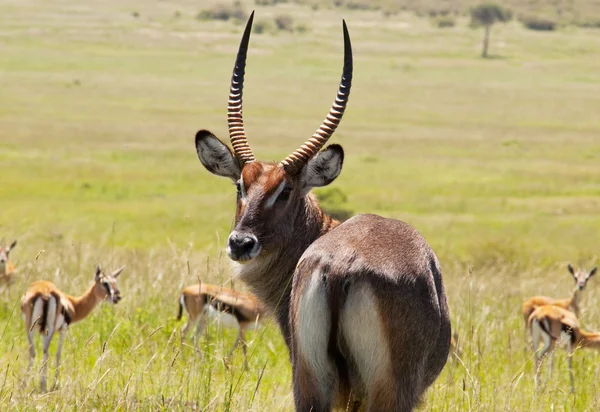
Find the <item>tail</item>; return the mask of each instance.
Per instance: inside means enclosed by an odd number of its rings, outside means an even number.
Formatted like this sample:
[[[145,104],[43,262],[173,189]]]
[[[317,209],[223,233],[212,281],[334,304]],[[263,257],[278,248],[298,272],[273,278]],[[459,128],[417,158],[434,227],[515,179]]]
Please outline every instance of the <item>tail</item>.
[[[39,296],[38,299],[42,299],[43,304],[42,305],[42,312],[40,316],[38,324],[40,332],[44,334],[45,333],[47,333],[47,321],[48,315],[49,301],[49,297],[45,296]]]
[[[183,315],[183,307],[185,302],[184,301],[184,295],[182,294],[179,300],[179,309],[177,317],[177,321],[181,320]]]

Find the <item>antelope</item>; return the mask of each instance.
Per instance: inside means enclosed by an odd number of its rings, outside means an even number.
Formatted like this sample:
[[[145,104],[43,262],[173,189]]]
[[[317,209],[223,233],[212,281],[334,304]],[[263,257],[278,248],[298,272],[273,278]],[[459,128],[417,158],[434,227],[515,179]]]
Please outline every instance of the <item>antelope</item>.
[[[549,351],[548,378],[551,374],[554,351],[559,340],[565,340],[567,344],[568,358],[567,356],[570,379],[571,391],[575,392],[574,383],[574,377],[572,367],[572,358],[576,349],[580,347],[594,349],[600,349],[600,332],[588,332],[580,328],[579,322],[574,313],[558,306],[548,305],[539,307],[533,311],[528,320],[531,332],[536,359],[536,364],[535,383],[537,388],[539,381],[539,375],[542,359]],[[543,342],[543,346],[541,350],[537,351],[540,342],[540,338]]]
[[[196,326],[195,346],[198,351],[198,337],[204,332],[207,316],[213,315],[224,315],[235,320],[235,326],[239,331],[232,349],[229,354],[230,357],[241,342],[245,367],[247,367],[247,345],[245,335],[246,330],[253,327],[264,315],[264,309],[259,301],[253,295],[236,291],[216,285],[202,283],[184,288],[179,301],[179,310],[177,320],[182,319],[184,307],[188,315],[188,321],[181,332],[181,342],[183,343],[191,328]],[[227,321],[222,324],[228,327]]]
[[[37,281],[32,283],[21,300],[21,310],[24,317],[29,346],[30,355],[27,376],[29,376],[32,368],[35,356],[34,335],[37,330],[42,335],[43,341],[43,363],[40,381],[42,391],[46,392],[46,378],[49,347],[55,332],[59,332],[59,338],[56,355],[55,388],[58,383],[60,358],[63,343],[68,327],[73,323],[78,322],[86,318],[97,305],[106,299],[116,305],[121,299],[121,295],[116,285],[117,278],[123,270],[124,266],[106,275],[98,264],[95,272],[94,283],[84,294],[79,297],[70,296],[62,292],[52,283],[48,281]]]
[[[534,310],[540,306],[549,305],[557,306],[572,311],[578,318],[580,315],[580,309],[579,305],[584,288],[585,289],[587,282],[597,271],[597,267],[594,267],[589,273],[585,270],[578,269],[576,272],[570,263],[567,268],[573,277],[576,284],[571,297],[567,299],[555,299],[544,296],[535,296],[530,298],[523,302],[522,307],[522,313],[525,323],[525,333],[527,333],[529,326],[529,319]]]
[[[6,285],[10,286],[14,281],[14,276],[16,272],[15,266],[9,259],[9,254],[14,247],[16,246],[17,242],[15,239],[8,247],[0,247],[0,285]]]
[[[352,49],[347,27],[343,20],[344,54],[343,74],[334,103],[318,131],[298,149],[278,163],[257,161],[248,143],[242,118],[242,93],[247,53],[254,12],[246,25],[238,51],[231,82],[228,106],[228,124],[232,150],[207,129],[198,131],[195,138],[196,150],[200,161],[210,173],[231,179],[237,190],[235,225],[227,240],[226,253],[233,262],[234,275],[243,281],[276,319],[289,350],[292,367],[294,402],[297,411],[330,411],[333,407],[356,408],[366,405],[368,411],[411,411],[418,405],[426,389],[434,382],[447,361],[451,337],[451,326],[440,266],[437,257],[420,233],[406,223],[370,214],[357,215],[342,223],[328,216],[320,207],[310,189],[329,185],[341,172],[344,155],[341,145],[333,144],[321,150],[339,124],[347,105],[352,79]]]

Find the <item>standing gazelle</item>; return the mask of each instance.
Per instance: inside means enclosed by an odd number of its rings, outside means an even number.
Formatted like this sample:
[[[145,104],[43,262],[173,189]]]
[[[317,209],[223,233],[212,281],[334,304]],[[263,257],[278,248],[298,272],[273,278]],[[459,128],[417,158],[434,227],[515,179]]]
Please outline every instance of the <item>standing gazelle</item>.
[[[535,382],[538,387],[541,363],[545,355],[549,352],[548,379],[551,374],[554,351],[558,342],[564,339],[567,344],[568,358],[567,356],[570,379],[571,391],[574,392],[574,377],[572,367],[572,358],[576,349],[580,347],[594,349],[600,349],[600,332],[588,332],[581,329],[578,319],[572,312],[557,306],[549,305],[539,307],[532,312],[528,321],[531,331],[536,360]],[[537,351],[541,339],[544,345],[541,350]]]
[[[70,324],[80,321],[89,315],[94,308],[102,301],[107,300],[114,304],[120,301],[121,295],[116,285],[116,278],[123,272],[124,266],[118,269],[109,275],[105,274],[98,264],[94,278],[94,283],[81,297],[72,297],[62,292],[52,283],[48,281],[37,281],[32,283],[21,300],[21,309],[23,313],[29,345],[30,356],[27,377],[30,373],[35,359],[34,335],[37,330],[43,337],[43,363],[40,381],[42,391],[46,391],[46,379],[49,347],[55,332],[60,332],[56,356],[55,386],[58,382],[59,368],[62,346],[66,332]]]
[[[9,256],[12,249],[16,246],[17,242],[15,239],[8,247],[4,247],[0,246],[0,286],[11,285],[14,281],[14,277],[16,270],[14,264],[10,261]]]
[[[576,272],[570,263],[567,267],[573,277],[575,285],[571,298],[563,299],[556,299],[544,296],[536,296],[529,298],[522,303],[522,314],[525,322],[526,334],[529,327],[529,319],[534,310],[540,306],[549,305],[557,306],[572,311],[578,318],[580,315],[580,308],[579,306],[582,294],[588,281],[597,271],[597,267],[595,267],[589,272],[579,269]]]
[[[230,357],[240,343],[242,347],[245,367],[247,367],[247,345],[245,332],[263,318],[264,312],[262,305],[253,295],[210,284],[202,283],[184,288],[181,295],[177,320],[182,319],[184,307],[189,318],[181,333],[181,341],[184,341],[191,328],[196,327],[195,345],[198,350],[198,340],[205,328],[207,317],[211,315],[233,317],[239,333],[229,355]],[[222,325],[229,325],[226,321]]]
[[[416,407],[426,389],[433,383],[447,361],[451,336],[450,321],[439,262],[424,238],[406,223],[373,215],[358,215],[341,224],[324,213],[310,189],[330,184],[341,172],[344,154],[341,145],[331,145],[320,151],[339,125],[347,104],[352,78],[352,51],[348,32],[344,21],[344,64],[342,80],[332,108],[317,132],[297,150],[279,163],[256,161],[247,141],[242,118],[242,93],[246,58],[253,17],[252,13],[244,32],[232,76],[228,108],[228,122],[233,151],[207,130],[198,131],[195,142],[200,161],[211,173],[231,179],[237,188],[237,205],[234,228],[227,241],[227,255],[234,261],[237,274],[275,316],[290,351],[293,373],[294,398],[297,411],[327,411],[336,406],[353,408],[364,402],[369,411],[410,411]]]

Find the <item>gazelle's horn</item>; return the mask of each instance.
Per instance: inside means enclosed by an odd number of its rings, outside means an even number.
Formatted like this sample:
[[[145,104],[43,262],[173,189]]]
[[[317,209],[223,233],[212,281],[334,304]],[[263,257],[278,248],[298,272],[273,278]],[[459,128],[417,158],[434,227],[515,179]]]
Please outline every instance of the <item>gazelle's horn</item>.
[[[253,20],[254,14],[254,10],[248,20],[238,51],[231,81],[228,104],[228,121],[229,133],[234,152],[242,166],[246,163],[256,161],[248,143],[243,124],[242,108],[243,104],[242,102],[243,86],[247,53]]]
[[[345,21],[343,21],[344,49],[344,61],[343,72],[336,98],[327,116],[321,125],[312,137],[308,140],[298,149],[279,163],[288,173],[293,175],[297,174],[308,161],[317,154],[333,134],[340,122],[345,110],[348,100],[351,86],[353,66],[352,51],[350,39]]]

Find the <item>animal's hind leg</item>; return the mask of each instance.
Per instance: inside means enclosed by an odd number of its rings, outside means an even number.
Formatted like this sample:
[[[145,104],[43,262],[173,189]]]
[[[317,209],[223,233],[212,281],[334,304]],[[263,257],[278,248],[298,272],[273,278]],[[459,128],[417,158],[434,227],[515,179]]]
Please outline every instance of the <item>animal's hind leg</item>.
[[[29,375],[32,369],[36,352],[35,354],[34,336],[35,330],[30,330],[32,331],[27,331],[27,334],[29,346],[29,362],[27,371],[27,375]]]
[[[62,348],[66,334],[67,330],[67,327],[63,327],[62,329],[61,327],[59,334],[59,338],[56,355],[56,362],[55,379],[54,388],[58,388],[59,378],[59,370]]]
[[[47,388],[47,372],[49,353],[49,349],[50,343],[52,339],[54,331],[49,329],[47,335],[43,337],[43,361],[40,382],[42,392],[46,392]]]
[[[385,333],[389,326],[382,323],[375,294],[371,287],[365,284],[349,289],[343,312],[341,317],[343,336],[365,386],[366,394],[366,410],[371,412],[382,411],[412,411],[418,404],[423,383],[423,366],[416,362],[400,374],[394,372],[392,368],[392,352],[388,346],[388,337]]]
[[[328,353],[331,325],[331,316],[328,305],[326,288],[321,275],[314,272],[305,282],[305,286],[294,298],[294,306],[293,313],[295,313],[293,337],[294,341],[293,362],[293,382],[296,411],[301,412],[311,412],[330,411],[333,403],[334,391],[337,385],[337,373]]]

